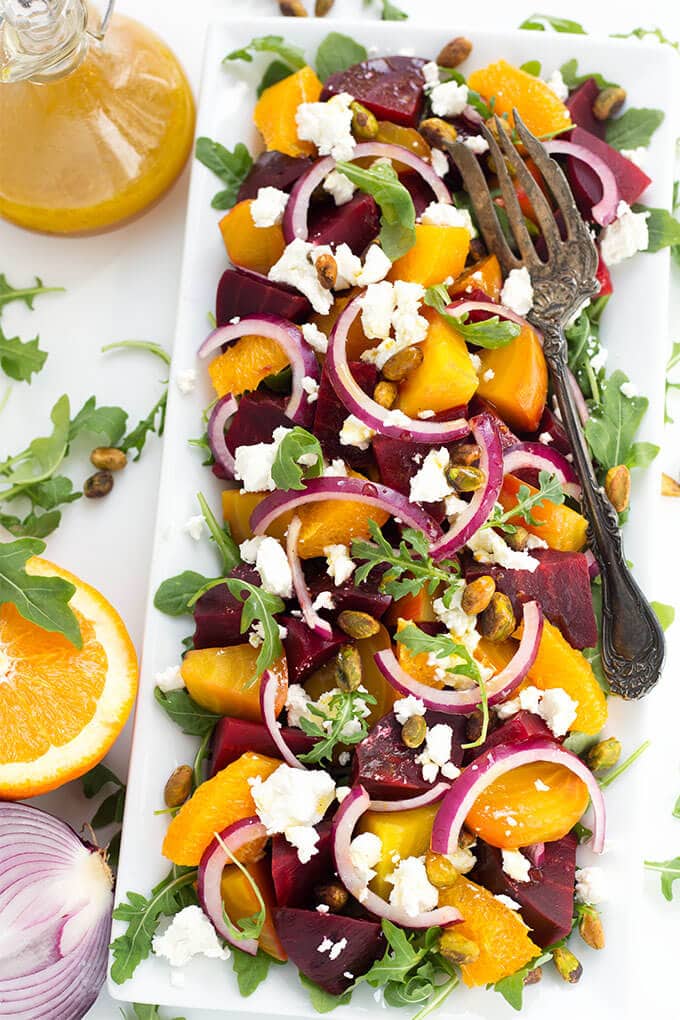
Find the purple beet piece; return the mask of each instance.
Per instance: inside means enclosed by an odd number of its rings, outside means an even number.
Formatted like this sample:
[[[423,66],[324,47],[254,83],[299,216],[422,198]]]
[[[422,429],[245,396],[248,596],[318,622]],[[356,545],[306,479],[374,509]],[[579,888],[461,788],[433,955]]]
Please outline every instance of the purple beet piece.
[[[263,187],[273,187],[287,192],[297,180],[303,174],[313,165],[313,160],[308,157],[294,157],[275,150],[261,152],[238,191],[237,201],[256,198],[259,189]]]
[[[595,118],[592,111],[593,104],[600,91],[597,81],[593,78],[588,78],[571,93],[565,105],[569,111],[572,122],[577,126],[584,129],[604,141],[606,126],[605,121],[600,121]]]
[[[373,964],[385,952],[385,940],[379,923],[335,914],[323,914],[313,910],[305,910],[286,907],[274,910],[275,926],[282,944],[290,959],[306,977],[332,995],[340,995],[352,984],[352,980],[344,976],[347,972],[357,977],[367,972]],[[336,945],[346,939],[345,944],[335,959],[331,959],[329,952],[318,952],[325,938]]]
[[[401,174],[400,181],[409,192],[412,198],[414,205],[416,217],[420,217],[426,208],[433,202],[437,200],[431,188],[418,173],[409,173]]]
[[[410,492],[410,481],[420,468],[429,450],[435,447],[403,441],[377,434],[372,441],[373,451],[383,483],[408,496]],[[423,502],[423,507],[436,521],[441,522],[445,515],[445,504],[441,502]]]
[[[506,569],[495,565],[472,563],[466,567],[466,579],[473,579],[483,574],[493,576],[497,588],[511,599],[516,615],[520,617],[522,604],[533,599],[538,601],[550,622],[557,626],[571,646],[578,649],[594,647],[597,643],[598,633],[593,608],[592,594],[586,556],[581,553],[548,549],[532,550],[531,555],[539,561],[539,565],[534,571]]]
[[[570,140],[586,149],[602,159],[613,173],[617,183],[620,198],[629,205],[635,203],[652,181],[641,169],[604,141],[580,127],[576,127],[571,132]],[[588,163],[568,156],[567,163],[567,174],[576,202],[584,217],[592,218],[592,207],[602,198],[602,187],[599,179]]]
[[[306,321],[311,311],[311,306],[306,297],[288,286],[270,281],[265,276],[243,269],[226,269],[222,275],[218,285],[216,299],[216,320],[218,326],[226,325],[234,317],[242,317],[255,314],[270,314],[277,315],[294,322]]]
[[[478,415],[483,413],[489,416],[499,431],[500,436],[501,446],[504,451],[517,444],[519,440],[517,436],[509,427],[498,415],[493,407],[481,398],[477,396],[474,396],[469,406],[469,417]]]
[[[575,874],[575,864],[577,840],[570,832],[560,840],[546,843],[543,861],[539,867],[532,866],[529,872],[530,880],[526,882],[515,882],[503,871],[501,850],[479,841],[474,853],[477,857],[477,864],[470,877],[496,895],[500,894],[508,896],[521,906],[520,912],[526,924],[532,929],[531,939],[542,947],[551,945],[569,934],[572,923]]]
[[[242,603],[233,596],[226,585],[220,585],[211,589],[201,596],[194,608],[195,632],[193,637],[194,647],[198,649],[226,647],[242,643],[248,639],[240,630]],[[232,570],[230,576],[238,578],[259,587],[261,583],[260,575],[251,566],[240,564]]]
[[[342,457],[355,471],[365,472],[374,462],[370,447],[364,451],[352,446],[345,446],[340,443],[339,434],[349,413],[337,395],[325,369],[322,373],[317,400],[313,432],[321,444],[325,457],[329,460]],[[377,378],[377,370],[375,366],[359,361],[349,362],[351,373],[358,384],[365,393],[372,394]]]
[[[568,437],[563,425],[553,412],[546,405],[537,432],[537,436],[531,437],[537,440],[540,435],[545,433],[551,437],[551,446],[560,453],[564,455],[571,454],[572,452]]]
[[[319,884],[332,878],[335,872],[332,845],[332,821],[324,820],[316,827],[319,834],[316,852],[306,864],[300,862],[297,850],[282,834],[275,835],[272,844],[272,872],[276,901],[278,907],[311,908],[315,907],[314,887]]]
[[[392,710],[377,722],[363,741],[357,745],[354,756],[352,784],[361,783],[373,799],[397,800],[421,794],[431,788],[431,784],[422,779],[422,766],[415,762],[420,750],[406,747],[401,738],[401,726]],[[451,760],[458,766],[463,758],[462,744],[465,740],[465,717],[428,711],[425,716],[428,727],[441,723],[451,726],[453,732]]]
[[[332,639],[326,639],[313,632],[301,619],[291,616],[281,616],[281,625],[287,628],[287,635],[283,640],[287,660],[289,683],[299,683],[330,660],[349,639],[343,632],[334,629]]]
[[[294,424],[285,414],[281,406],[283,402],[272,395],[259,391],[242,396],[237,410],[230,424],[225,437],[227,447],[233,455],[237,447],[253,445],[259,443],[271,443],[274,430],[279,427],[292,428]]]
[[[330,593],[334,602],[334,609],[323,613],[330,619],[335,619],[343,610],[352,610],[367,613],[377,619],[382,618],[392,602],[392,597],[379,591],[379,585],[383,571],[375,569],[370,572],[366,580],[357,585],[351,578],[345,581],[339,586],[335,586],[326,571],[326,561],[318,560],[313,564],[307,560],[305,571],[309,590],[314,599],[325,590]]]
[[[310,210],[309,221],[309,241],[315,244],[337,246],[345,242],[355,255],[362,255],[368,246],[380,233],[380,211],[374,199],[369,195],[359,192],[347,203],[337,207],[333,202],[321,203]]]
[[[420,58],[404,56],[394,56],[383,58],[376,58],[362,62],[328,77],[321,96],[322,101],[338,93],[349,93],[360,103],[369,109],[380,120],[388,120],[404,126],[417,127],[424,104],[424,79],[421,69],[427,61]]]
[[[263,723],[228,717],[224,717],[217,724],[212,740],[210,775],[212,776],[247,752],[252,752],[273,757],[280,757],[280,753]],[[307,753],[314,745],[315,739],[305,734],[302,730],[285,726],[280,729],[282,736],[295,755]]]
[[[490,732],[482,746],[476,748],[472,748],[467,751],[468,760],[472,760],[494,747],[504,744],[516,744],[533,737],[545,737],[554,740],[554,736],[542,719],[530,712],[522,710],[507,721]]]

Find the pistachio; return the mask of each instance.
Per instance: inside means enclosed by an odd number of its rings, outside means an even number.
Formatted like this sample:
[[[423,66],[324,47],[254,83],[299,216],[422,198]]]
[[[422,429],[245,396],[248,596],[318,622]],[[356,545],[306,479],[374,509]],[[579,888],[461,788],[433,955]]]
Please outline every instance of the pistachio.
[[[352,112],[352,131],[355,137],[361,140],[369,140],[373,139],[378,135],[379,127],[377,119],[371,111],[355,100],[349,105]]]
[[[387,409],[391,409],[396,402],[398,395],[398,389],[395,383],[382,380],[376,385],[373,395],[373,399],[381,406]]]
[[[475,492],[485,483],[486,477],[483,471],[476,467],[464,465],[450,465],[447,471],[447,477],[458,493]]]
[[[93,450],[90,456],[90,460],[94,467],[101,470],[116,471],[122,470],[127,465],[127,456],[123,451],[113,447],[98,447]]]
[[[473,941],[458,933],[454,928],[450,928],[441,935],[439,941],[439,951],[443,957],[453,964],[460,966],[473,963],[479,958],[480,952],[479,946]]]
[[[553,958],[557,971],[564,981],[574,984],[580,980],[583,970],[582,966],[576,957],[566,946],[562,946],[553,950]]]
[[[508,596],[500,592],[495,592],[490,601],[488,606],[478,617],[478,628],[482,636],[492,641],[502,642],[511,635],[515,629],[516,625],[512,604]]]
[[[420,122],[419,131],[422,136],[429,145],[436,148],[445,149],[446,143],[452,143],[456,141],[457,137],[457,130],[453,125],[442,119],[437,117],[430,117]]]
[[[423,362],[423,352],[419,346],[410,346],[396,353],[385,362],[382,371],[384,378],[392,382],[398,382],[403,380],[416,368]]]
[[[475,845],[477,840],[476,835],[469,830],[462,828],[458,839],[459,846],[463,849],[469,849]]]
[[[584,909],[579,921],[579,933],[584,942],[593,949],[599,950],[605,947],[605,938],[604,929],[598,912],[592,907],[589,906]]]
[[[621,464],[611,468],[607,472],[605,479],[605,492],[615,510],[619,513],[624,511],[628,508],[630,500],[631,478],[629,468],[625,465]]]
[[[362,663],[358,649],[352,645],[344,645],[338,653],[336,661],[336,673],[337,685],[343,692],[350,692],[358,689],[362,681]]]
[[[489,604],[496,590],[494,578],[488,575],[482,575],[466,585],[463,591],[461,599],[461,607],[465,613],[472,615],[477,615],[485,610]]]
[[[619,760],[621,754],[622,748],[621,742],[615,737],[611,737],[599,742],[590,748],[586,756],[586,762],[591,770],[594,772],[600,771],[614,767]]]
[[[334,4],[334,0],[316,0],[314,11],[316,17],[325,17],[331,10]]]
[[[428,850],[426,854],[425,863],[426,871],[428,879],[432,885],[439,889],[447,888],[453,885],[459,877],[459,873],[452,862],[447,856]]]
[[[451,68],[455,68],[465,61],[470,55],[474,46],[471,41],[465,37],[459,36],[449,41],[441,50],[437,58],[437,64],[443,67]]]
[[[595,100],[592,107],[592,113],[597,120],[604,121],[616,115],[626,101],[627,95],[625,89],[619,86],[611,86],[600,91]]]
[[[328,882],[315,887],[314,891],[314,895],[320,904],[328,906],[331,912],[336,913],[340,912],[347,904],[349,897],[347,890],[338,882]]]
[[[303,3],[299,0],[279,0],[279,8],[282,15],[286,17],[307,17],[308,13]]]
[[[539,966],[528,972],[525,978],[524,983],[526,985],[530,985],[537,984],[542,978],[542,968],[543,967]]]
[[[523,527],[518,524],[513,532],[505,533],[503,536],[506,543],[512,550],[520,552],[526,549],[529,538],[529,532]]]
[[[409,718],[403,726],[401,732],[401,737],[403,742],[407,747],[415,749],[421,746],[426,738],[427,730],[425,719],[421,716],[416,715]]]
[[[315,260],[315,266],[317,275],[319,282],[324,289],[330,290],[334,287],[337,280],[337,264],[335,259],[331,253],[323,253]]]
[[[474,443],[469,443],[461,442],[452,448],[450,454],[450,464],[457,465],[471,466],[477,464],[481,455],[480,447]]]
[[[165,785],[164,792],[164,800],[167,807],[172,808],[180,807],[189,797],[192,790],[193,772],[191,766],[187,765],[180,765],[172,772]]]
[[[113,487],[113,476],[110,470],[99,470],[85,481],[83,488],[83,492],[86,498],[93,499],[103,498],[110,493]]]
[[[661,492],[663,496],[677,497],[680,496],[680,484],[674,479],[666,473],[662,473]]]
[[[483,713],[477,708],[467,717],[465,723],[466,741],[472,744],[476,743],[481,737],[483,729]]]
[[[366,612],[351,610],[343,610],[338,617],[338,625],[349,636],[357,640],[370,637],[378,633],[380,629],[380,624],[376,619]]]

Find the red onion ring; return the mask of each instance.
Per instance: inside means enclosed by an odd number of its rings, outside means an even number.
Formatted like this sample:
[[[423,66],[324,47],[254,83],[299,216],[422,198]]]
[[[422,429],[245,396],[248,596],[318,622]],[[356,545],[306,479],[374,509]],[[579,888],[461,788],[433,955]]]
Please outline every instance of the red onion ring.
[[[557,477],[565,493],[575,499],[581,499],[582,489],[577,476],[572,466],[561,453],[549,445],[536,442],[521,442],[505,450],[503,455],[504,473],[511,474],[517,471],[529,469],[539,470],[546,470]]]
[[[417,505],[409,502],[406,496],[386,486],[362,478],[348,477],[322,477],[307,480],[304,490],[277,491],[265,497],[255,508],[250,517],[250,525],[255,535],[263,534],[273,521],[284,513],[309,503],[327,500],[340,500],[357,502],[383,509],[400,519],[403,524],[423,531],[432,543],[441,537],[441,530],[434,520]]]
[[[565,766],[586,784],[590,794],[594,814],[592,848],[598,854],[603,852],[606,822],[606,814],[603,794],[592,772],[579,758],[556,743],[544,737],[534,737],[517,744],[498,745],[476,758],[453,783],[436,816],[432,832],[431,847],[434,852],[446,854],[457,848],[459,835],[468,814],[479,795],[500,776],[523,765],[541,762],[548,762]]]
[[[311,424],[314,416],[314,408],[308,403],[307,395],[302,386],[302,379],[307,376],[317,381],[320,379],[320,367],[314,351],[307,344],[299,327],[279,316],[264,313],[242,317],[238,323],[231,323],[213,330],[199,348],[198,353],[199,358],[205,358],[226,344],[248,335],[258,335],[274,340],[284,351],[291,365],[292,371],[292,389],[291,396],[285,410],[286,415],[294,422],[303,425]]]
[[[235,463],[233,457],[226,444],[224,432],[227,421],[235,414],[238,408],[238,401],[230,394],[226,394],[217,401],[211,413],[207,427],[207,436],[210,448],[216,463],[220,465],[228,478],[234,478]]]
[[[439,782],[423,793],[417,796],[413,797],[390,801],[382,800],[371,800],[370,805],[370,810],[380,812],[392,812],[413,809],[428,805],[440,801],[450,788],[450,782]]]
[[[507,306],[490,302],[463,299],[451,302],[446,308],[444,312],[457,318],[462,317],[465,313],[482,312],[508,320],[518,325],[522,328],[527,328],[537,333],[542,340],[541,334],[530,323]]]
[[[523,849],[524,854],[532,863],[535,867],[540,868],[544,862],[545,856],[545,842],[540,842],[528,846]]]
[[[606,162],[590,150],[570,141],[556,139],[544,143],[545,150],[551,155],[566,155],[585,162],[594,172],[598,177],[602,186],[602,196],[598,203],[592,206],[592,216],[595,221],[602,226],[606,226],[616,218],[616,212],[620,199],[620,194],[615,175]]]
[[[302,523],[297,514],[292,520],[288,528],[286,538],[286,551],[291,571],[294,591],[300,605],[304,621],[311,630],[326,640],[330,640],[333,634],[331,623],[321,618],[313,607],[311,596],[305,580],[300,558],[297,552],[297,546]]]
[[[423,702],[428,709],[451,714],[471,714],[481,703],[481,693],[478,686],[462,691],[433,688],[417,680],[405,671],[390,648],[375,653],[374,660],[383,675],[394,689],[406,696],[412,694]],[[489,706],[506,699],[527,675],[537,656],[543,628],[543,614],[539,604],[533,601],[523,604],[523,632],[518,648],[509,663],[486,684]]]
[[[308,213],[311,196],[321,183],[336,166],[336,161],[332,156],[327,156],[317,162],[304,174],[298,179],[293,188],[283,216],[282,227],[286,244],[297,238],[307,241],[308,237]],[[356,145],[348,162],[367,157],[387,158],[403,163],[416,170],[433,191],[438,202],[452,204],[451,193],[429,164],[409,150],[397,144],[378,142],[364,142]]]
[[[337,873],[342,883],[351,895],[355,897],[369,912],[403,927],[413,929],[437,926],[446,927],[461,920],[461,914],[453,907],[442,907],[420,913],[413,917],[409,916],[404,910],[389,903],[366,887],[351,862],[350,847],[353,833],[357,823],[366,810],[372,807],[368,793],[362,786],[355,786],[345,798],[339,808],[333,820],[333,848]]]
[[[571,369],[567,365],[566,370],[566,375],[571,390],[582,426],[589,420],[589,412],[585,398],[581,389]]]
[[[600,567],[596,558],[591,549],[586,549],[585,553],[584,553],[588,567],[589,575],[590,579],[592,580],[600,574]]]
[[[438,560],[448,557],[462,548],[487,520],[499,496],[503,482],[503,452],[497,428],[490,417],[482,414],[471,420],[470,425],[475,441],[480,448],[479,466],[486,478],[485,484],[474,492],[466,510],[461,512],[445,534],[430,547],[433,559]]]
[[[281,733],[281,728],[276,716],[276,700],[278,691],[279,679],[269,670],[265,670],[260,681],[260,707],[263,722],[270,736],[280,753],[282,758],[289,766],[305,770],[305,766],[300,762],[287,745]]]
[[[360,388],[352,374],[347,360],[346,343],[349,330],[360,310],[361,294],[349,302],[337,320],[330,334],[325,366],[335,391],[345,407],[365,425],[380,434],[397,439],[430,444],[446,444],[469,434],[469,426],[463,418],[447,421],[429,421],[412,419],[404,415],[405,424],[391,424],[389,418],[392,413],[377,403]]]
[[[257,939],[237,939],[223,920],[223,902],[221,894],[221,878],[225,866],[233,863],[216,837],[203,853],[198,869],[197,892],[202,908],[211,921],[219,935],[232,945],[253,956],[257,955],[258,945]],[[244,847],[257,840],[267,839],[268,835],[265,827],[255,815],[238,821],[224,829],[220,834],[221,841],[234,856]]]

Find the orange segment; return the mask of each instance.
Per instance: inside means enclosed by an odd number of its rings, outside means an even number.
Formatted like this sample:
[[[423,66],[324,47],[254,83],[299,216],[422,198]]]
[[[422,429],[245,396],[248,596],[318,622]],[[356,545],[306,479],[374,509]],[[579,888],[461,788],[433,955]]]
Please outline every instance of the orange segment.
[[[540,954],[541,950],[529,939],[529,930],[518,913],[497,900],[489,891],[462,876],[453,885],[440,893],[439,904],[457,907],[464,920],[455,926],[455,930],[477,944],[481,953],[475,962],[461,967],[463,981],[469,987],[492,984],[514,973]]]
[[[218,714],[258,722],[262,720],[260,705],[260,693],[261,679],[253,680],[257,673],[256,666],[259,650],[248,643],[222,648],[191,649],[184,657],[181,668],[182,677],[193,700],[203,707]],[[271,671],[278,676],[278,686],[276,702],[276,715],[280,713],[285,703],[288,684],[286,660],[284,656],[272,665]]]
[[[219,222],[220,229],[230,261],[235,265],[265,275],[283,254],[285,243],[282,227],[278,224],[267,227],[258,227],[254,224],[251,212],[252,200],[244,200],[235,205]]]
[[[261,908],[251,884],[236,865],[229,865],[224,870],[221,882],[221,894],[225,909],[231,921],[235,924],[258,913]],[[273,919],[273,908],[275,900],[270,864],[267,860],[260,860],[247,865],[248,873],[257,886],[266,907],[265,922],[258,940],[261,949],[278,960],[285,961],[287,956],[277,935]]]
[[[77,588],[70,604],[80,623],[84,646],[79,650],[61,635],[48,632],[25,620],[11,603],[0,605],[0,799],[15,799],[40,795],[84,774],[104,757],[124,726],[136,694],[138,673],[136,655],[123,621],[103,596],[84,582],[46,560],[34,558],[27,562],[28,574],[63,577]]]
[[[247,752],[238,759],[199,786],[191,798],[184,804],[167,829],[162,849],[163,854],[177,865],[197,866],[204,851],[217,833],[232,823],[256,814],[249,780],[258,777],[266,780],[282,763],[272,758],[251,752]]]
[[[442,689],[444,686],[443,682],[435,678],[435,666],[428,662],[429,655],[425,652],[417,653],[412,652],[405,644],[398,641],[394,643],[399,664],[405,671],[417,681],[433,688]],[[408,621],[400,619],[397,624],[397,632],[407,625]]]
[[[283,350],[274,340],[256,335],[246,335],[231,344],[209,364],[208,369],[215,390],[220,397],[228,393],[238,396],[247,391],[254,391],[264,379],[281,371],[289,362]]]
[[[579,551],[586,545],[588,521],[577,512],[564,504],[555,504],[545,500],[543,504],[532,509],[532,515],[540,524],[534,525],[527,522],[522,518],[516,518],[527,530],[544,540],[551,548],[563,551]],[[513,475],[506,475],[498,500],[506,511],[517,505],[520,486],[525,485],[533,493],[538,491],[535,487],[528,485]]]
[[[527,128],[538,137],[549,135],[566,130],[571,124],[569,113],[566,107],[546,82],[502,60],[470,73],[468,80],[469,86],[487,100],[495,99],[494,112],[500,116],[507,114],[511,125],[515,122],[511,111],[516,107]]]
[[[297,133],[296,114],[299,104],[319,101],[323,86],[312,68],[307,65],[295,73],[265,90],[257,102],[253,114],[254,123],[261,133],[268,151],[274,149],[294,157],[315,155],[316,149],[312,142],[300,140]]]

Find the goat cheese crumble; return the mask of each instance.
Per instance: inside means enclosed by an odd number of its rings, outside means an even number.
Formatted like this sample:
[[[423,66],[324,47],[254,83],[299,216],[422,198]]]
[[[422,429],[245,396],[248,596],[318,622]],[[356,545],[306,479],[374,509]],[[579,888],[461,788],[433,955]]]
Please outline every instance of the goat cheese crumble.
[[[436,117],[450,117],[460,115],[467,104],[469,91],[467,85],[458,83],[454,80],[436,84],[431,87],[429,94],[432,111]]]
[[[501,303],[519,315],[524,316],[532,309],[534,294],[530,275],[528,269],[524,266],[518,269],[512,269],[505,280],[501,293]]]
[[[199,541],[202,537],[206,528],[205,520],[202,514],[198,514],[191,517],[187,520],[183,526],[183,531],[189,535],[194,541]]]
[[[528,570],[532,572],[538,568],[538,561],[525,550],[520,551],[512,550],[502,537],[491,528],[481,528],[470,538],[467,545],[477,562],[489,564],[497,564],[508,569]]]
[[[481,155],[488,151],[489,145],[485,138],[480,135],[472,135],[463,139],[463,143],[474,155]]]
[[[529,872],[531,867],[531,862],[518,850],[504,850],[502,852],[502,869],[510,878],[519,883],[530,882]]]
[[[331,777],[323,770],[302,770],[283,764],[264,781],[258,776],[250,780],[251,791],[257,814],[269,834],[283,833],[288,842],[296,848],[301,863],[307,863],[318,851],[317,844],[320,836],[314,827],[322,820],[329,806],[335,798],[335,785]]]
[[[435,502],[445,498],[453,493],[453,487],[449,481],[446,473],[450,460],[450,454],[445,446],[437,450],[433,449],[429,451],[422,465],[410,481],[409,501],[414,502]]]
[[[340,206],[349,202],[353,197],[355,190],[354,184],[343,174],[336,170],[332,170],[326,177],[323,183],[323,189],[333,197],[336,206]]]
[[[299,238],[296,238],[287,245],[278,261],[269,269],[268,278],[273,281],[288,284],[307,297],[315,311],[325,316],[330,310],[334,300],[332,292],[322,286],[315,267],[309,256],[317,250],[316,246]]]
[[[378,346],[362,353],[361,360],[375,364],[380,370],[390,358],[401,350],[425,340],[428,329],[428,320],[418,313],[424,296],[424,289],[420,284],[398,280],[394,284],[384,281],[368,288],[361,301],[362,313],[362,325],[367,338],[383,338]],[[390,337],[390,330],[394,331],[394,336]]]
[[[349,555],[349,549],[347,545],[341,544],[335,544],[324,547],[323,551],[327,561],[327,573],[333,580],[337,587],[350,578],[356,568],[356,564],[352,560]]]
[[[349,852],[352,866],[361,880],[365,888],[376,875],[375,866],[380,861],[383,847],[381,839],[376,834],[369,832],[364,832],[354,838],[350,845]]]
[[[393,710],[397,720],[401,726],[405,725],[409,718],[416,716],[424,716],[426,712],[424,702],[413,695],[409,695],[406,697],[395,701],[393,705]]]
[[[181,666],[171,666],[164,670],[157,672],[154,676],[154,683],[162,692],[167,693],[176,690],[184,689],[185,685],[181,672]]]
[[[441,178],[445,177],[449,170],[449,162],[447,156],[441,149],[433,148],[431,152],[431,165],[437,175]]]
[[[281,222],[289,197],[286,192],[271,186],[258,188],[257,197],[250,202],[250,214],[256,228],[265,228],[275,226]]]
[[[406,915],[413,918],[422,912],[432,910],[437,906],[439,893],[435,886],[431,884],[428,878],[423,857],[412,857],[403,858],[392,873],[385,878],[393,886],[389,898],[390,904],[403,909]]]
[[[575,874],[576,882],[575,891],[577,900],[582,903],[590,905],[596,905],[603,902],[607,897],[607,888],[605,874],[602,868],[595,866],[577,869]]]
[[[505,702],[496,709],[499,720],[506,720],[521,710],[525,710],[537,715],[544,720],[555,736],[559,737],[565,735],[576,719],[578,702],[572,699],[563,688],[550,688],[544,691],[534,686],[529,686],[521,691],[518,697]]]
[[[197,379],[197,370],[190,368],[177,372],[175,376],[175,380],[177,387],[182,395],[188,395],[195,390]]]
[[[292,594],[292,575],[290,565],[285,552],[278,540],[270,536],[257,536],[252,539],[244,541],[239,548],[243,560],[248,563],[253,564],[260,575],[263,589],[272,594],[288,599]]]
[[[309,141],[316,145],[319,155],[329,155],[338,161],[349,160],[357,143],[352,134],[352,112],[350,105],[353,101],[353,97],[347,93],[338,93],[325,102],[303,103],[298,106],[295,116],[298,136],[302,140]]]
[[[153,935],[152,946],[154,955],[165,958],[172,967],[181,967],[187,964],[193,957],[198,955],[227,961],[230,955],[229,951],[223,948],[219,941],[215,928],[201,908],[193,904],[175,914],[166,930],[160,934]]]
[[[475,237],[477,233],[468,210],[461,209],[451,204],[440,202],[431,202],[421,215],[421,223],[427,225],[460,227],[466,229],[471,237]]]
[[[339,441],[341,445],[357,447],[360,450],[367,450],[371,440],[375,434],[375,431],[365,424],[352,413],[344,421],[339,436]]]
[[[301,326],[302,333],[305,340],[310,347],[318,353],[326,353],[328,348],[328,337],[313,323],[306,323]]]
[[[569,89],[564,80],[560,69],[555,69],[547,80],[546,78],[546,83],[548,86],[563,103],[569,98]]]
[[[604,261],[608,266],[615,265],[641,251],[648,249],[649,235],[647,220],[649,212],[635,213],[622,199],[616,208],[617,218],[603,230],[600,236],[600,252]]]

